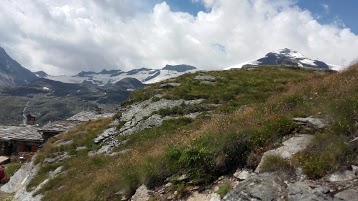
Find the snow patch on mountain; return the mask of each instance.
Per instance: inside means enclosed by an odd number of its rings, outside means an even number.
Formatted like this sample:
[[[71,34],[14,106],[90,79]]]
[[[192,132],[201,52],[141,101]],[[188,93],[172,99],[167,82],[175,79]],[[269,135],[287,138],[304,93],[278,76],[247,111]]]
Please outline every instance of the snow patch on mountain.
[[[145,84],[150,84],[162,81],[166,79],[177,77],[184,74],[188,73],[192,73],[198,71],[198,69],[192,66],[184,65],[168,65],[162,69],[154,69],[144,68],[134,69],[126,72],[119,70],[109,70],[111,71],[104,70],[98,73],[89,71],[87,72],[82,72],[74,76],[64,76],[66,75],[58,76],[51,76],[49,75],[44,78],[48,79],[65,83],[91,83],[96,85],[103,86],[107,84],[114,84],[119,81],[125,78],[134,78],[140,81]]]

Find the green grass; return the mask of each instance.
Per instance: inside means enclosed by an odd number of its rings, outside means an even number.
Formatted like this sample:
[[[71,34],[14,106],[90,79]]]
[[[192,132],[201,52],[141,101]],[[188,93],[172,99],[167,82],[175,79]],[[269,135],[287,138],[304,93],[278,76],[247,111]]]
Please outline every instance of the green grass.
[[[218,190],[216,191],[214,192],[218,194],[219,194],[222,199],[231,189],[230,182],[228,181],[220,185]]]
[[[57,147],[53,144],[55,140],[50,141],[38,155],[38,162],[58,151],[68,151],[77,156],[62,161],[66,174],[60,175],[52,182],[44,186],[40,192],[46,192],[44,199],[63,200],[95,200],[118,199],[116,192],[124,190],[127,195],[131,195],[143,183],[152,188],[162,184],[166,178],[187,174],[194,185],[207,184],[239,167],[254,168],[264,151],[275,146],[299,127],[291,119],[295,117],[314,116],[326,119],[331,123],[329,127],[312,131],[316,136],[309,148],[298,154],[289,162],[280,158],[271,158],[266,165],[268,171],[291,170],[291,165],[301,165],[309,178],[319,178],[338,169],[343,165],[352,164],[357,157],[358,149],[357,144],[347,142],[356,134],[355,120],[358,114],[358,67],[355,66],[343,73],[318,73],[301,69],[265,67],[251,71],[243,70],[206,72],[216,78],[216,85],[205,85],[192,78],[198,74],[190,74],[176,78],[181,86],[163,90],[157,90],[160,83],[152,85],[140,91],[133,93],[130,100],[125,105],[148,99],[158,93],[168,99],[183,99],[206,98],[203,104],[221,104],[207,116],[203,115],[194,120],[186,118],[181,118],[164,121],[161,126],[145,130],[129,136],[119,138],[128,142],[115,150],[127,152],[113,157],[105,156],[87,157],[87,152],[100,148],[92,143],[94,138],[109,124],[109,120],[89,123],[58,137],[65,140],[74,139],[74,144],[64,147]],[[161,110],[158,114],[178,116],[185,114],[186,105],[181,107]],[[187,185],[179,181],[175,187],[184,196]],[[88,151],[79,153],[75,151],[76,146],[87,146]],[[53,169],[43,164],[43,172]],[[223,186],[223,193],[228,188]],[[206,109],[198,107],[200,111]]]
[[[2,166],[6,167],[5,168],[5,173],[8,178],[10,178],[19,168],[20,170],[20,167],[24,164],[20,163],[9,163]]]
[[[99,133],[105,129],[110,122],[110,118],[90,122],[80,125],[70,131],[60,135],[50,138],[48,142],[39,153],[38,152],[35,159],[35,163],[41,163],[41,165],[39,170],[35,177],[31,180],[27,186],[27,190],[32,190],[46,179],[47,179],[50,171],[54,171],[57,167],[61,166],[68,167],[68,163],[69,159],[63,161],[58,163],[42,163],[45,158],[50,157],[55,157],[59,153],[63,153],[65,152],[69,154],[79,158],[87,156],[87,152],[91,150],[95,150],[99,147],[93,144],[93,140]],[[64,146],[56,146],[56,142],[61,139],[63,141],[73,140],[72,144]],[[88,149],[84,152],[79,151],[78,153],[75,148],[81,146],[86,146]],[[50,182],[43,187],[38,193],[44,192],[44,189],[48,189],[53,182]]]
[[[261,169],[262,172],[275,172],[279,171],[280,172],[284,172],[288,174],[294,174],[295,170],[295,168],[291,165],[290,160],[282,158],[281,156],[277,155],[268,155],[263,162]]]

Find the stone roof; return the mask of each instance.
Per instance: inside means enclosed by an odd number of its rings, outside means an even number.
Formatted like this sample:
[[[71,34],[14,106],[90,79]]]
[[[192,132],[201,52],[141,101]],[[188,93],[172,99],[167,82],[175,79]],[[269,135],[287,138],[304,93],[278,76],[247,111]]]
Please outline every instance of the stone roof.
[[[115,114],[111,113],[97,114],[93,112],[81,112],[66,120],[51,122],[45,125],[41,129],[41,127],[27,125],[27,126],[21,125],[23,126],[0,126],[0,141],[8,141],[12,140],[21,141],[39,141],[43,142],[44,140],[41,133],[46,132],[61,133],[67,131],[84,122],[101,118],[104,118],[113,116]]]
[[[42,143],[43,139],[42,136],[38,131],[39,128],[35,126],[0,126],[0,141],[8,141],[12,140],[21,141],[41,141]]]
[[[63,120],[61,121],[49,122],[49,123],[45,125],[40,129],[37,130],[40,132],[54,132],[59,133],[67,131],[82,123],[81,121],[75,121]]]

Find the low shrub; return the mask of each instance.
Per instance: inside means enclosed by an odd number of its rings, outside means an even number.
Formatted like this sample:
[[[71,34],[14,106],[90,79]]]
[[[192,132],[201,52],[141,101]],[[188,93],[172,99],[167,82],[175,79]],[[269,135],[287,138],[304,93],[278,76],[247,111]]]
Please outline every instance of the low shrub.
[[[261,167],[262,172],[277,172],[275,171],[284,172],[290,174],[294,173],[295,171],[294,167],[290,164],[290,160],[282,158],[281,156],[272,154],[274,155],[270,155],[266,156]]]

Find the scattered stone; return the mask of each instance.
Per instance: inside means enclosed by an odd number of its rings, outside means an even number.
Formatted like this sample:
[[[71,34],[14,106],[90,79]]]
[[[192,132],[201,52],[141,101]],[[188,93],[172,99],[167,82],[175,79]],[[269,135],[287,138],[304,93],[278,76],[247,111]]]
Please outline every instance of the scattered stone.
[[[330,193],[330,189],[327,187],[321,186],[316,189],[315,190],[320,193],[326,194]]]
[[[249,178],[252,174],[252,173],[247,170],[243,170],[239,169],[233,174],[234,177],[240,180],[245,180]]]
[[[195,192],[186,200],[189,201],[219,201],[221,200],[220,195],[219,195],[215,193],[203,193]]]
[[[49,172],[49,177],[52,178],[53,178],[63,170],[63,166],[61,166],[57,168],[52,172]]]
[[[68,140],[70,141],[65,141],[57,143],[56,146],[57,147],[69,145],[73,144],[73,140]]]
[[[354,171],[348,170],[344,170],[346,171],[340,171],[332,174],[326,177],[328,181],[333,182],[340,182],[352,180],[357,177],[356,176],[356,175]]]
[[[112,127],[107,129],[93,141],[95,142],[93,143],[97,144],[101,142],[110,136],[114,135],[116,132],[116,128],[114,127]]]
[[[218,191],[220,187],[219,186],[215,186],[214,188],[214,192]]]
[[[114,156],[118,154],[122,154],[120,152],[118,153],[112,153],[113,149],[120,146],[121,145],[126,143],[127,142],[126,140],[122,141],[120,141],[116,139],[112,138],[112,139],[107,141],[107,144],[104,144],[100,149],[96,151],[92,151],[88,152],[88,156],[92,156],[96,155],[101,154],[112,156]]]
[[[195,119],[197,116],[201,114],[201,112],[197,112],[193,113],[190,113],[183,116],[184,117]]]
[[[167,188],[171,187],[173,184],[170,182],[164,185],[166,186],[163,187]]]
[[[86,150],[88,148],[86,146],[82,146],[80,147],[76,147],[76,151]]]
[[[198,186],[195,186],[191,189],[193,190],[197,190],[201,187]]]
[[[193,78],[196,80],[205,80],[203,81],[207,80],[205,81],[211,80],[213,80],[217,79],[213,76],[209,75],[198,75]]]
[[[172,200],[176,197],[173,195],[169,195],[167,198],[167,200]]]
[[[216,193],[212,193],[209,197],[209,201],[221,201],[221,199],[220,195]]]
[[[308,117],[306,118],[293,118],[293,120],[297,122],[308,123],[320,129],[325,128],[327,126],[327,122],[323,119],[319,118]]]
[[[160,188],[162,189],[158,190],[159,195],[160,194],[164,194],[165,193],[165,189],[164,188]]]
[[[132,197],[131,200],[136,201],[146,201],[150,200],[150,190],[148,190],[148,189],[144,184],[142,185],[137,189],[135,193]]]
[[[58,155],[57,156],[53,158],[45,158],[43,161],[43,163],[55,163],[63,161],[65,159],[70,157],[67,152],[60,152],[56,154]]]
[[[181,175],[177,180],[179,181],[183,181],[188,179],[189,177],[185,174]]]
[[[357,177],[358,175],[358,166],[352,165],[351,167],[353,172]]]

